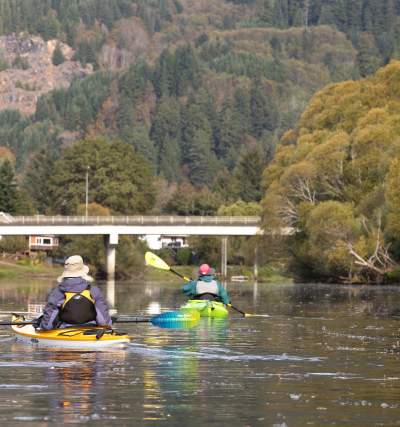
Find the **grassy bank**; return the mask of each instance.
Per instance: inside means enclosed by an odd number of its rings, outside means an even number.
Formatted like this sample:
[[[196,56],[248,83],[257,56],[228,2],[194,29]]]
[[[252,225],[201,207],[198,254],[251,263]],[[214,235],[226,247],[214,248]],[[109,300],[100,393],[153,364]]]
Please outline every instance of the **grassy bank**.
[[[145,280],[151,281],[171,283],[182,282],[182,283],[185,281],[173,273],[165,270],[161,270],[151,267],[145,267],[144,276]],[[187,277],[197,277],[196,273],[198,269],[194,266],[173,266],[174,270]]]
[[[35,278],[47,277],[56,279],[62,272],[64,267],[58,265],[52,266],[45,263],[36,264],[26,260],[14,262],[9,260],[5,261],[0,261],[0,279]],[[258,281],[268,283],[289,282],[293,280],[285,274],[284,269],[280,266],[265,266],[258,269]],[[145,280],[158,282],[171,283],[183,283],[183,279],[168,271],[160,270],[150,267],[145,267],[143,275]],[[248,281],[253,281],[253,269],[249,266],[228,266],[228,278],[235,276],[245,276]],[[187,277],[197,278],[197,266],[173,266],[174,270]]]
[[[258,281],[268,283],[284,283],[292,282],[292,278],[285,274],[284,268],[281,266],[263,266],[258,269]],[[150,267],[146,267],[144,273],[144,279],[151,281],[162,281],[168,283],[184,282],[178,276],[170,272],[164,270],[160,270]],[[246,276],[249,281],[253,281],[253,268],[249,266],[228,266],[228,277],[237,276]],[[174,270],[188,277],[197,277],[197,266],[173,266]]]
[[[3,279],[33,278],[44,277],[55,278],[59,276],[64,269],[60,266],[51,266],[47,264],[35,264],[27,262],[20,262],[0,261],[0,280]]]

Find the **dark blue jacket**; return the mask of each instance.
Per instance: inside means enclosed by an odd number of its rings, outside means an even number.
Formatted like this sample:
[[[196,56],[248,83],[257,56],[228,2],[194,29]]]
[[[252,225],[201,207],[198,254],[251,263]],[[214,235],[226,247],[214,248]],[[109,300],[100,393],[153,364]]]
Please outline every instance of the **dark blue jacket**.
[[[197,295],[197,291],[196,289],[198,280],[191,280],[190,282],[183,286],[183,291],[189,298],[193,298]],[[224,304],[229,304],[230,300],[226,290],[225,289],[219,281],[215,281],[217,282],[218,290],[218,296]],[[214,280],[215,280],[214,276],[212,275],[202,275],[202,276],[198,278],[205,282],[210,282]]]
[[[86,289],[90,283],[80,277],[74,278],[66,278],[60,283],[58,287],[52,290],[48,296],[47,301],[39,327],[46,330],[58,327],[67,327],[72,325],[63,323],[59,324],[57,322],[57,316],[61,307],[65,300],[65,296],[64,292],[74,292],[79,293]],[[111,318],[109,314],[107,304],[99,288],[96,286],[90,285],[90,292],[95,303],[96,315],[96,325],[106,325],[111,326],[112,322]]]

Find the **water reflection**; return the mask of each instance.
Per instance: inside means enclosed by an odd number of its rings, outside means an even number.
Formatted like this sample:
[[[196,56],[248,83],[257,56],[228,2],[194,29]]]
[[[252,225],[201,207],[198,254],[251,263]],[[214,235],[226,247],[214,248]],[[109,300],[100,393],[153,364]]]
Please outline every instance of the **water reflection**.
[[[68,424],[107,425],[142,425],[178,427],[189,424],[193,427],[208,425],[256,426],[350,425],[354,427],[398,424],[400,385],[398,366],[399,321],[390,315],[400,306],[400,289],[393,287],[375,287],[275,284],[229,283],[229,291],[234,305],[246,312],[271,314],[270,318],[243,318],[232,310],[228,319],[201,319],[193,329],[162,329],[147,323],[122,325],[134,339],[126,350],[90,353],[48,351],[15,343],[7,336],[0,337],[0,424],[8,427],[22,421],[29,425]],[[115,306],[119,314],[142,314],[177,309],[184,301],[179,284],[135,283],[119,283],[114,284]],[[9,284],[0,289],[0,300],[3,306],[24,310],[29,303],[39,303],[53,284]],[[107,291],[107,283],[102,283],[103,291]]]
[[[115,307],[115,280],[113,279],[108,279],[106,285],[106,298],[110,309],[114,309]]]
[[[125,362],[126,353],[121,350],[94,352],[58,351],[47,351],[42,352],[43,359],[48,365],[45,374],[46,383],[56,385],[56,392],[49,395],[48,406],[50,419],[62,424],[69,424],[104,418],[102,409],[106,403],[107,387],[104,376],[109,369],[110,365],[118,365]]]
[[[209,361],[200,357],[196,357],[204,352],[205,346],[207,346],[207,352],[214,351],[218,353],[218,346],[223,346],[228,337],[227,328],[228,323],[226,319],[216,319],[202,318],[196,328],[191,328],[186,345],[177,345],[173,337],[167,338],[153,335],[144,339],[143,345],[131,347],[131,351],[141,353],[160,361],[160,363],[151,363],[144,372],[144,401],[143,405],[144,421],[159,421],[168,419],[170,413],[179,411],[190,414],[190,407],[180,404],[181,399],[191,397],[201,398],[202,394],[207,395],[211,390],[204,386],[202,379],[204,372],[207,372]],[[167,398],[172,395],[173,399]]]
[[[77,421],[77,419],[89,419],[93,413],[95,406],[101,402],[101,387],[99,387],[100,372],[104,369],[97,353],[88,353],[83,362],[76,352],[45,352],[45,359],[50,365],[54,362],[61,362],[69,361],[73,362],[73,366],[61,367],[48,367],[46,374],[47,382],[51,384],[58,384],[60,391],[57,395],[50,397],[49,407],[51,416],[60,422],[65,423],[71,423]],[[96,393],[91,392],[96,388]]]

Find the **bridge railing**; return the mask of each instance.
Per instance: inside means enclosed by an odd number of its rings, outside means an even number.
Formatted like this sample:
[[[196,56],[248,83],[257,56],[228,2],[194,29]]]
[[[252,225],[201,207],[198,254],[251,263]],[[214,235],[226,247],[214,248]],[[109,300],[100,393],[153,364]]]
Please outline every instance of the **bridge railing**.
[[[5,221],[0,221],[0,225],[65,225],[207,225],[211,226],[216,225],[252,225],[256,226],[260,225],[261,218],[256,216],[46,216],[38,215],[36,216],[14,216]]]

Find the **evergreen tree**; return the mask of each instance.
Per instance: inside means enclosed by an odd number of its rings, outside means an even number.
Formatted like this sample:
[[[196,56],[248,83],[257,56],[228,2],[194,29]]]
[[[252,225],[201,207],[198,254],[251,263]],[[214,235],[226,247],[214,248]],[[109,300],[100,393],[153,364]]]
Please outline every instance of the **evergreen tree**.
[[[360,75],[364,77],[373,73],[377,70],[380,65],[379,56],[378,51],[375,45],[373,38],[367,34],[363,34],[358,42],[357,63],[359,69]]]
[[[288,25],[288,7],[287,0],[275,0],[273,12],[273,21],[275,25],[279,28],[286,28]]]
[[[164,138],[161,143],[158,150],[158,154],[159,174],[164,177],[167,181],[172,182],[178,182],[181,180],[180,153],[179,144],[176,139]]]
[[[50,213],[50,208],[52,204],[52,189],[51,182],[54,171],[54,169],[56,158],[56,153],[53,149],[45,147],[41,149],[30,161],[27,167],[23,182],[23,186],[32,199],[36,208],[36,211],[41,214],[46,214]]]
[[[252,122],[252,134],[258,138],[262,136],[264,130],[272,131],[273,129],[277,127],[277,110],[271,98],[268,100],[264,92],[264,87],[259,79],[253,81],[250,96],[250,106]]]
[[[183,111],[183,118],[182,141],[181,149],[182,151],[182,159],[184,163],[190,162],[189,158],[190,156],[189,152],[193,145],[193,140],[198,130],[202,130],[206,136],[204,139],[210,142],[209,148],[211,151],[212,131],[210,123],[201,105],[197,104],[193,99],[191,99],[188,106]]]
[[[155,148],[152,140],[150,139],[148,129],[143,125],[137,125],[131,128],[126,128],[122,131],[121,136],[124,141],[130,144],[134,147],[136,152],[143,156],[152,166],[156,165],[157,156]]]
[[[188,176],[192,184],[197,187],[201,187],[205,185],[209,185],[211,183],[213,176],[213,171],[215,164],[212,160],[211,149],[211,134],[202,129],[197,129],[194,134],[188,147],[187,156]]]
[[[54,50],[52,57],[52,61],[53,65],[57,66],[65,62],[65,58],[61,49],[61,48],[60,44],[57,44]]]
[[[233,168],[236,163],[236,158],[245,135],[245,123],[242,119],[242,116],[232,107],[228,104],[225,104],[222,109],[219,115],[219,120],[220,126],[218,136],[218,143],[216,152],[219,158],[222,158],[230,171]]]
[[[259,148],[255,147],[249,149],[244,153],[241,156],[236,167],[234,175],[237,183],[237,193],[240,199],[246,202],[260,201],[262,197],[262,189],[261,185],[263,172],[265,167],[265,163],[263,154]]]
[[[162,173],[167,180],[171,181],[180,176],[180,162],[181,158],[179,146],[180,134],[180,107],[178,102],[172,98],[164,97],[158,102],[150,133],[150,137],[153,142],[158,154],[158,167],[159,173]]]
[[[262,9],[260,15],[260,20],[263,25],[268,26],[273,26],[274,22],[273,21],[273,1],[271,0],[264,0],[263,2]]]
[[[18,197],[17,188],[13,167],[11,163],[7,158],[0,165],[0,211],[11,214],[14,214],[16,211],[16,206]]]

